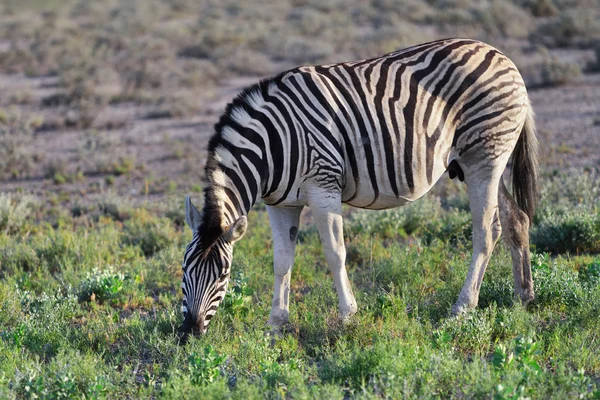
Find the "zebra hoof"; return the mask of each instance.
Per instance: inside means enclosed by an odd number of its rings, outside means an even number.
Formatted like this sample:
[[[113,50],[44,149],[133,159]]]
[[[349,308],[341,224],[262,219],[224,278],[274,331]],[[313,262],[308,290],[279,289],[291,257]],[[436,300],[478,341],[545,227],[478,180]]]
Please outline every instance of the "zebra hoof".
[[[454,304],[451,310],[450,315],[452,317],[458,317],[465,314],[469,311],[470,307],[468,305],[462,304]]]
[[[341,320],[342,325],[347,325],[353,320],[353,316],[355,315],[357,311],[357,307],[354,307],[349,310],[345,312],[340,312],[339,316],[340,322]]]
[[[293,332],[293,328],[292,324],[288,322],[288,323],[281,325],[276,326],[270,325],[267,327],[270,328],[266,331],[265,335],[271,339],[271,346],[275,345],[276,342],[284,337],[288,333]]]
[[[535,294],[531,291],[527,290],[517,295],[516,298],[523,306],[526,306],[535,299]]]
[[[275,345],[277,341],[281,339],[284,335],[281,329],[282,328],[277,328],[271,327],[272,328],[265,333],[265,334],[269,339],[270,337],[270,345],[273,346]]]

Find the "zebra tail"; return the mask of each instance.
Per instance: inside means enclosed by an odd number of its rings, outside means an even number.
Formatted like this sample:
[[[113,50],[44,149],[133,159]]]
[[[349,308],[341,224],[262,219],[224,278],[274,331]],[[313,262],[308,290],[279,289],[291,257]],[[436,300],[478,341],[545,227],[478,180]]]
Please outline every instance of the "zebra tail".
[[[531,223],[533,218],[538,197],[538,143],[534,118],[534,113],[530,105],[528,106],[527,116],[520,136],[513,152],[512,175],[512,179],[513,191],[515,199],[520,208],[527,214]]]

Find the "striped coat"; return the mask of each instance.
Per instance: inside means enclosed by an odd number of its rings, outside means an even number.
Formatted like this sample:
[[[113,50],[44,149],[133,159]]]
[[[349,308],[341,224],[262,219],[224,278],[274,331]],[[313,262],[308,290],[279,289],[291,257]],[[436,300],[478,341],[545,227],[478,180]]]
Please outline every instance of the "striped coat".
[[[341,229],[341,202],[366,209],[382,209],[399,206],[416,200],[428,192],[445,171],[467,183],[474,222],[474,254],[469,275],[453,311],[460,312],[476,304],[480,285],[491,251],[503,228],[509,239],[515,241],[513,263],[521,272],[515,290],[524,302],[534,297],[531,279],[526,277],[529,266],[523,237],[534,209],[536,186],[536,141],[532,112],[523,80],[514,64],[498,50],[477,40],[447,39],[415,46],[373,59],[319,66],[302,66],[262,81],[242,92],[227,108],[215,128],[216,132],[209,144],[206,172],[208,183],[202,215],[188,202],[188,221],[207,252],[234,230],[245,233],[245,216],[260,198],[267,204],[274,233],[276,283],[270,323],[276,326],[287,320],[287,294],[276,294],[289,280],[296,238],[285,229],[297,229],[299,212],[306,205],[325,222],[318,226],[340,299],[340,315],[345,318],[357,311],[345,269],[345,251]],[[513,181],[516,203],[504,188],[501,176],[513,151],[515,174]],[[211,287],[186,287],[185,279],[190,273],[189,263],[184,262],[184,293],[188,302]],[[199,308],[187,314],[187,325],[198,326],[198,316],[207,313]],[[229,275],[229,263],[213,263],[214,270]],[[510,218],[518,222],[520,232],[514,232]],[[292,243],[280,243],[276,237],[281,234]],[[193,268],[196,275],[208,268]]]

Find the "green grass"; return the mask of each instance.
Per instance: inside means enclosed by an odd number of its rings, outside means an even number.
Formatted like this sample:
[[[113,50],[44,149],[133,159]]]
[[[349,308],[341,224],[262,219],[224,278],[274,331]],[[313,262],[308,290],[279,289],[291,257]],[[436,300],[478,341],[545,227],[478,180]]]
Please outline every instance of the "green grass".
[[[345,222],[348,266],[359,308],[357,316],[345,327],[337,319],[337,301],[315,228],[310,224],[301,229],[292,281],[291,324],[280,338],[270,337],[266,326],[272,294],[272,245],[266,212],[260,208],[251,214],[248,235],[236,246],[230,291],[205,336],[191,339],[187,345],[177,345],[176,327],[181,323],[180,262],[189,232],[183,229],[180,216],[168,207],[134,207],[113,197],[95,206],[75,206],[70,210],[26,200],[27,207],[13,199],[2,207],[25,217],[13,218],[0,235],[0,398],[334,398],[557,398],[596,398],[600,397],[600,256],[592,254],[551,256],[534,253],[532,261],[537,300],[527,309],[513,303],[510,254],[501,244],[497,247],[484,280],[478,308],[459,318],[449,318],[449,310],[464,280],[471,252],[464,199],[451,202],[459,208],[444,206],[433,196],[409,207],[382,213],[352,212]],[[594,195],[595,175],[563,186],[562,202],[553,201],[562,178],[547,179],[540,214],[542,223],[549,208],[558,213],[582,199],[569,194]]]

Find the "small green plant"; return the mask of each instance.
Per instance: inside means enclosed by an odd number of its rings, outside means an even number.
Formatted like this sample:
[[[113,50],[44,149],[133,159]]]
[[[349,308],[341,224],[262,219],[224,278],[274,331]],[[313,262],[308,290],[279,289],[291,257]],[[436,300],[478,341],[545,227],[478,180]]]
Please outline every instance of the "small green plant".
[[[472,310],[456,318],[445,321],[440,330],[436,335],[437,341],[441,340],[440,345],[447,339],[447,333],[452,340],[453,346],[467,352],[472,352],[476,354],[485,354],[490,344],[495,320],[496,310],[496,306],[491,306],[484,310]]]
[[[135,158],[131,157],[122,157],[118,160],[112,164],[112,172],[117,176],[118,176],[130,173],[135,167]]]
[[[194,384],[201,385],[206,385],[214,382],[220,376],[220,367],[227,358],[227,356],[218,354],[210,344],[203,349],[203,352],[192,352],[188,358],[188,370],[190,374],[190,379]]]
[[[244,274],[240,274],[233,279],[233,284],[228,290],[223,301],[223,307],[229,314],[245,316],[251,311],[251,301],[254,290],[247,286],[249,280],[242,275]]]
[[[507,384],[500,384],[496,386],[494,397],[496,399],[517,399],[529,393],[528,389],[531,384],[533,379],[539,374],[544,372],[538,361],[541,352],[539,344],[535,341],[533,336],[520,336],[513,341],[513,348],[509,350],[505,345],[501,344],[497,345],[493,355],[492,364],[501,375],[509,375],[513,370],[518,373],[515,385]]]
[[[297,358],[291,358],[283,362],[270,362],[261,364],[261,376],[269,388],[270,387],[284,393],[293,393],[296,387],[300,387],[305,383],[302,375],[303,369],[303,361]]]
[[[95,300],[101,302],[108,300],[113,299],[121,292],[129,277],[123,273],[115,272],[113,268],[111,267],[103,270],[97,269],[87,273],[86,277],[82,282],[79,290],[80,298],[84,300]]]
[[[19,392],[24,398],[31,399],[45,398],[47,395],[47,389],[45,386],[44,377],[40,375],[38,370],[32,369],[25,372],[19,384]]]

